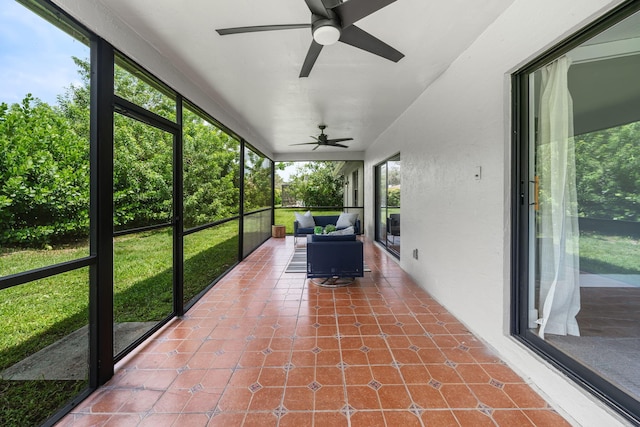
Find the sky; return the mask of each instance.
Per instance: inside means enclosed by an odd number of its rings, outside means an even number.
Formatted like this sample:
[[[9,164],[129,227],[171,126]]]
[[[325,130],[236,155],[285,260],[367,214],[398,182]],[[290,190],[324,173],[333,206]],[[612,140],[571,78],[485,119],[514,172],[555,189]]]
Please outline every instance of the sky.
[[[0,0],[0,102],[10,104],[22,101],[27,93],[32,93],[36,97],[50,104],[55,104],[57,95],[63,94],[66,88],[73,84],[81,84],[72,56],[87,60],[89,56],[89,48],[13,0]]]

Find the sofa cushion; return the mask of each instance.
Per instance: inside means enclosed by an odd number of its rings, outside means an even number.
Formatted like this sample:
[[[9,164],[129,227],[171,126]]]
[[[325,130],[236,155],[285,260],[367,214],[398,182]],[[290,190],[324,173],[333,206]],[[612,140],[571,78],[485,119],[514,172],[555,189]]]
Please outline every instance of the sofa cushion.
[[[356,241],[356,234],[342,235],[333,235],[327,234],[329,235],[311,235],[311,241],[314,242],[333,241],[331,242],[340,241]]]
[[[297,221],[298,221],[299,225],[299,227],[304,228],[309,228],[314,229],[312,228],[316,225],[313,217],[310,211],[307,211],[307,212],[303,214],[296,212],[294,213]]]
[[[321,226],[325,227],[330,224],[335,225],[336,225],[337,219],[338,219],[338,215],[316,215],[318,216],[314,216],[315,225],[317,226]]]
[[[353,226],[349,226],[349,227],[341,229],[328,233],[328,235],[332,235],[336,236],[343,235],[354,235],[355,237],[355,229]]]
[[[356,221],[358,217],[358,213],[341,213],[336,223],[336,227],[339,229],[342,228],[346,228],[352,226],[354,226]]]

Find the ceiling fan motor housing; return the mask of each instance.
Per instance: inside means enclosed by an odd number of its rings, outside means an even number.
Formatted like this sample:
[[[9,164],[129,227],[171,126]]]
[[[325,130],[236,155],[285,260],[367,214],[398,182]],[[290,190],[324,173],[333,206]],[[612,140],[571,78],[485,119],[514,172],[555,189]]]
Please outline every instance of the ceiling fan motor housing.
[[[322,45],[330,45],[336,43],[339,39],[341,35],[341,24],[339,18],[332,10],[328,9],[327,12],[329,16],[328,17],[312,14],[312,23],[311,27],[313,39],[318,43]]]

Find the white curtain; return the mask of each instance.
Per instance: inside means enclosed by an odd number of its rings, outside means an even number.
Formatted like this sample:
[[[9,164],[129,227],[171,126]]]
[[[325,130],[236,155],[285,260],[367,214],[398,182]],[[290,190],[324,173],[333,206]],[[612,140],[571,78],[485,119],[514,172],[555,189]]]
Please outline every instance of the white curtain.
[[[541,310],[539,335],[544,338],[544,333],[562,335],[580,335],[576,317],[580,309],[578,223],[575,166],[575,152],[573,126],[573,108],[572,101],[568,88],[568,71],[571,61],[566,57],[562,57],[542,69],[542,77],[536,169],[539,181],[539,246],[540,268],[540,297],[538,306]]]

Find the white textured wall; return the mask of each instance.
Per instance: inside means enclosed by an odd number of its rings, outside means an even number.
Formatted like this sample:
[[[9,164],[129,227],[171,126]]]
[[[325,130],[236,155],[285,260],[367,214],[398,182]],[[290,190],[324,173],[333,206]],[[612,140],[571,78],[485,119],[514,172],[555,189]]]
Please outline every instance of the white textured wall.
[[[449,68],[375,143],[365,154],[366,188],[373,188],[375,164],[400,151],[402,164],[402,251],[401,266],[425,289],[480,337],[494,347],[513,368],[543,391],[559,410],[584,426],[618,425],[617,419],[601,404],[514,341],[509,335],[510,285],[510,206],[511,202],[510,73],[620,2],[604,0],[518,0],[501,16]],[[374,210],[374,193],[370,191],[366,195],[365,206],[369,213]],[[373,215],[369,215],[366,224],[367,235],[374,236]],[[481,181],[474,178],[477,165],[482,167]],[[410,256],[414,248],[419,249],[419,261]]]

